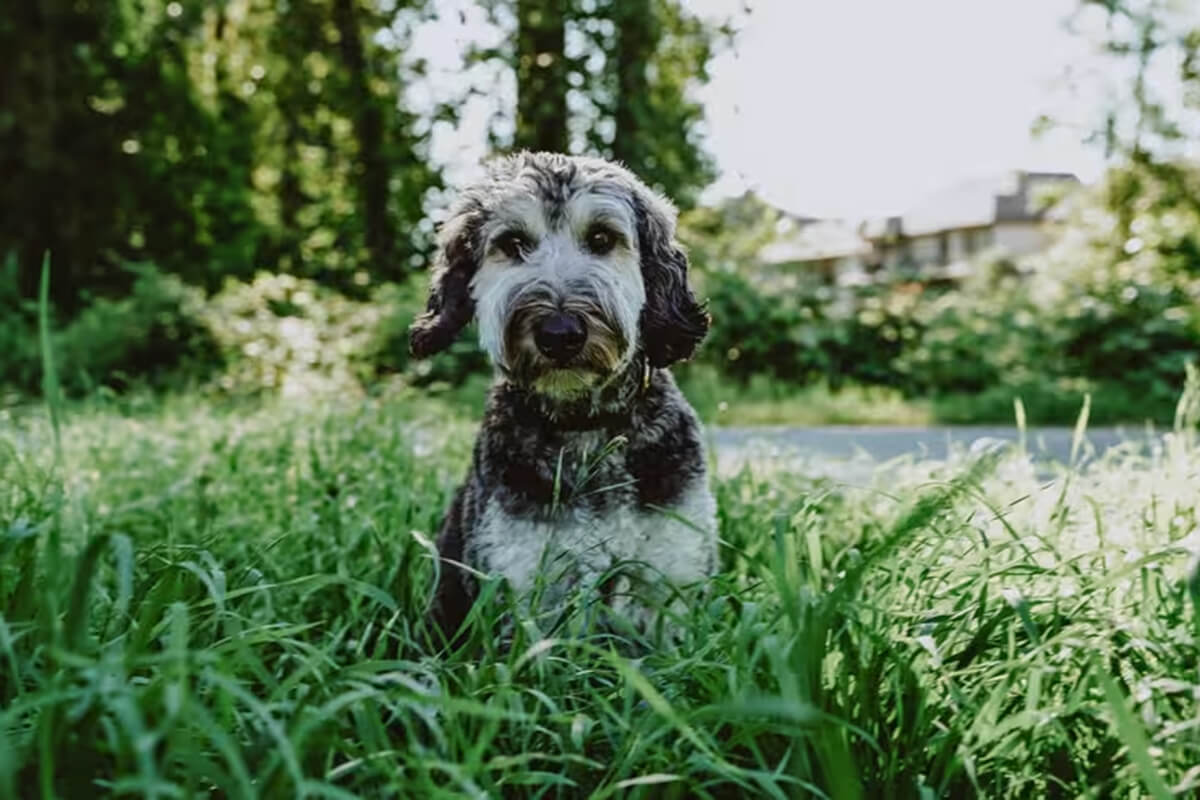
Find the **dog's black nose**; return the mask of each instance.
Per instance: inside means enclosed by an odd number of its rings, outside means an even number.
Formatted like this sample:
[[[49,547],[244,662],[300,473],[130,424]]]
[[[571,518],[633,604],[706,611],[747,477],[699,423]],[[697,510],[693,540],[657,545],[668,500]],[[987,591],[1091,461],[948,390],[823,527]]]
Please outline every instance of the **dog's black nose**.
[[[534,332],[534,341],[539,351],[545,356],[553,361],[561,363],[567,361],[580,352],[587,338],[586,329],[582,320],[576,315],[565,313],[556,313],[546,317],[539,322]]]

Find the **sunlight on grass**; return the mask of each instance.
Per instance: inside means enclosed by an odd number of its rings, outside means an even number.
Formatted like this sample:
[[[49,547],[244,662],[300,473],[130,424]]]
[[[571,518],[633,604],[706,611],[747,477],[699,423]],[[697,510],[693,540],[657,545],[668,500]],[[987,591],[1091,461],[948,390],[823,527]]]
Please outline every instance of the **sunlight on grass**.
[[[452,796],[789,797],[1133,795],[1195,792],[1200,743],[1194,732],[1198,624],[1188,569],[1200,544],[1200,458],[1191,416],[1149,449],[1118,448],[1083,467],[1047,469],[1016,448],[980,458],[962,450],[943,462],[902,459],[855,487],[753,460],[718,477],[723,561],[706,598],[686,609],[678,648],[588,626],[586,602],[556,629],[506,622],[512,607],[503,587],[487,586],[463,653],[437,654],[422,623],[433,577],[427,544],[470,454],[471,418],[400,390],[378,397],[216,406],[191,399],[98,399],[60,409],[62,460],[55,463],[52,426],[44,414],[7,414],[0,428],[0,794],[195,796]]]
[[[934,421],[928,403],[904,398],[899,392],[882,387],[848,386],[835,390],[824,384],[800,387],[771,380],[768,376],[756,376],[744,385],[719,375],[714,369],[701,365],[690,365],[680,380],[681,387],[706,424],[721,426],[764,425],[829,425],[844,424],[887,425],[924,425]]]

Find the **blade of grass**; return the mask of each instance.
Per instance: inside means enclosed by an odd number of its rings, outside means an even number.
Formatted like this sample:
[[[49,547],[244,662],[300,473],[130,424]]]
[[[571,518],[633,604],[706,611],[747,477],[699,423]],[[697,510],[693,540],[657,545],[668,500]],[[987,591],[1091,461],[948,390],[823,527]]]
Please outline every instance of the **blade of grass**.
[[[55,450],[56,464],[61,464],[62,457],[61,436],[61,390],[53,352],[50,331],[49,297],[51,252],[45,251],[43,258],[38,302],[39,341],[43,371],[43,393],[52,429]]]
[[[1100,666],[1094,662],[1094,672],[1104,692],[1113,716],[1112,724],[1116,733],[1128,750],[1129,756],[1137,771],[1144,787],[1155,800],[1170,800],[1172,793],[1158,771],[1149,750],[1149,743],[1144,730],[1134,717],[1127,704],[1127,699],[1113,680]]]

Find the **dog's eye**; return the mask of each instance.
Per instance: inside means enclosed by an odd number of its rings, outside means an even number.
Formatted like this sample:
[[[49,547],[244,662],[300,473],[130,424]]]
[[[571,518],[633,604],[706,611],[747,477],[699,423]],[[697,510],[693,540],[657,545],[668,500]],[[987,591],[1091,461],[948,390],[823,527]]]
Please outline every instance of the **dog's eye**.
[[[494,246],[498,249],[508,258],[515,261],[523,261],[526,253],[530,247],[530,242],[525,235],[517,231],[509,231],[500,235],[495,239]]]
[[[609,228],[597,226],[589,229],[585,237],[585,245],[590,252],[596,255],[605,255],[612,251],[618,242],[618,234]]]

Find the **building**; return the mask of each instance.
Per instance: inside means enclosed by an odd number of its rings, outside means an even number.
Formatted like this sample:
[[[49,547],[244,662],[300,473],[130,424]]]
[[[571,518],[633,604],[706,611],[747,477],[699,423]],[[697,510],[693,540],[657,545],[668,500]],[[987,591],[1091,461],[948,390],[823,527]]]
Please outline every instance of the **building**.
[[[874,258],[872,244],[862,237],[855,226],[840,220],[785,217],[778,238],[764,246],[759,252],[759,261],[775,274],[793,273],[798,277],[826,284],[847,285],[869,282],[868,267]]]
[[[1054,202],[1080,184],[1074,174],[1014,171],[1008,173],[963,181],[931,196],[901,215],[868,220],[855,227],[835,220],[806,221],[762,251],[761,258],[766,265],[804,269],[825,282],[838,285],[852,285],[876,280],[909,277],[919,280],[958,280],[969,273],[971,260],[984,251],[1014,258],[1044,250],[1053,239],[1057,216],[1049,211]]]

